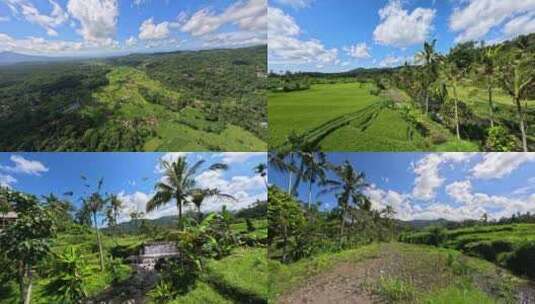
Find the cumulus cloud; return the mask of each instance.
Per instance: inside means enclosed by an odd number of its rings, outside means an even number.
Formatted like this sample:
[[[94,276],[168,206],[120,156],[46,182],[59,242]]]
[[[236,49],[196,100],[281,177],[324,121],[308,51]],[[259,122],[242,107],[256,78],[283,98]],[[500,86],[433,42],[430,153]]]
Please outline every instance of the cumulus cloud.
[[[49,40],[38,37],[29,37],[22,39],[16,39],[4,33],[0,33],[0,51],[15,51],[23,53],[49,53],[55,55],[62,52],[73,52],[82,50],[87,47],[83,43],[59,40]]]
[[[458,33],[456,40],[458,42],[473,40],[477,40],[484,37],[494,28],[501,26],[505,22],[509,21],[503,30],[506,36],[511,37],[527,32],[526,30],[533,27],[534,17],[532,13],[535,9],[535,0],[471,0],[469,1],[460,1],[459,6],[454,9],[449,21],[449,26],[451,30]]]
[[[0,22],[5,22],[10,21],[10,18],[7,16],[0,16]]]
[[[465,161],[474,156],[470,153],[442,153],[440,154],[429,154],[425,157],[417,162],[413,167],[413,171],[416,175],[412,192],[413,197],[422,200],[430,200],[434,198],[436,193],[435,192],[438,187],[442,186],[445,180],[439,173],[440,166],[447,163],[457,163]]]
[[[10,159],[14,164],[10,166],[4,166],[0,165],[0,170],[8,172],[24,174],[40,176],[40,175],[49,171],[49,168],[42,163],[38,161],[32,160],[27,159],[22,156],[18,155],[11,155]]]
[[[354,57],[352,58],[363,59],[370,58],[371,56],[369,53],[370,50],[368,45],[365,43],[359,43],[357,44],[344,49],[345,50],[349,56]]]
[[[18,181],[14,177],[0,173],[0,186],[3,187],[12,188],[12,184],[16,183]]]
[[[137,40],[134,36],[130,36],[125,42],[125,44],[127,47],[131,47],[137,44]]]
[[[48,2],[52,8],[51,14],[45,14],[41,12],[30,2],[26,0],[5,0],[8,6],[15,15],[21,15],[29,22],[40,26],[45,29],[49,36],[57,36],[58,34],[55,29],[64,23],[69,19],[68,15],[58,3],[53,0],[48,0]]]
[[[250,0],[246,2],[241,1],[234,4],[229,7],[220,15],[209,9],[202,9],[193,14],[190,18],[185,21],[181,28],[182,32],[187,32],[194,36],[202,36],[214,32],[225,24],[229,23],[238,25],[240,29],[249,31],[264,30],[267,24],[266,12],[267,6],[265,0]]]
[[[277,3],[290,6],[294,8],[304,8],[310,6],[310,4],[314,1],[312,0],[276,0]]]
[[[217,155],[222,157],[222,162],[229,164],[239,164],[247,162],[249,160],[254,157],[261,156],[265,156],[265,153],[261,152],[227,152]]]
[[[139,39],[144,40],[159,40],[163,39],[168,38],[170,33],[169,28],[169,22],[164,22],[157,24],[154,23],[153,18],[151,18],[144,21],[141,25],[139,29],[140,33],[139,34]]]
[[[379,66],[382,67],[393,67],[398,66],[404,62],[409,60],[406,60],[408,59],[404,57],[392,56],[386,56],[386,57],[382,59],[379,63]]]
[[[87,42],[98,45],[112,45],[115,43],[114,39],[116,34],[117,20],[119,12],[118,4],[117,0],[69,0],[67,7],[70,14],[79,21],[81,27],[77,31]]]
[[[274,62],[281,61],[289,62],[294,64],[305,63],[314,63],[321,66],[325,64],[335,64],[338,60],[338,48],[329,49],[324,46],[321,41],[314,39],[306,40],[302,40],[297,37],[302,32],[293,18],[278,8],[270,7],[268,11],[268,18],[270,21],[268,27],[268,47],[270,56],[272,56]]]
[[[372,204],[372,208],[378,210],[384,209],[385,207],[390,206],[393,208],[396,213],[395,217],[402,220],[408,220],[412,219],[413,215],[413,210],[411,204],[411,199],[410,195],[401,193],[391,190],[387,190],[379,188],[373,185],[364,191],[369,198]]]
[[[374,39],[378,44],[387,45],[403,48],[416,44],[422,43],[427,39],[433,28],[432,24],[436,11],[432,9],[417,8],[410,12],[403,9],[401,0],[391,0],[386,6],[379,11],[381,23],[374,29]]]
[[[509,153],[485,153],[482,161],[474,166],[471,171],[472,175],[476,178],[483,179],[494,179],[501,178],[508,175],[525,163],[535,161],[535,153],[518,153],[513,152]]]

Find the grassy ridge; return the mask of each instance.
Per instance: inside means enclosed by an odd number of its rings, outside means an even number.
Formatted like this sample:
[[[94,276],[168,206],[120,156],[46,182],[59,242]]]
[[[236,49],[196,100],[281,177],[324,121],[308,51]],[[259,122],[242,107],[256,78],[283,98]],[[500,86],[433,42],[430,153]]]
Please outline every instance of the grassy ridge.
[[[387,90],[378,96],[370,94],[375,89],[373,85],[364,83],[315,84],[308,90],[285,93],[268,93],[268,103],[271,135],[269,144],[274,148],[283,145],[286,141],[289,134],[293,132],[303,136],[305,141],[314,143],[324,151],[463,151],[479,151],[478,145],[467,141],[458,141],[450,131],[419,112],[410,110],[410,98],[398,90]],[[412,117],[407,117],[406,113],[410,113]]]
[[[531,278],[535,278],[535,224],[512,224],[508,225],[502,225],[482,226],[444,231],[434,229],[410,234],[402,236],[402,241],[410,243],[431,244],[454,249],[460,250],[470,255],[482,258],[507,268],[520,275],[525,275]]]
[[[366,269],[366,279],[362,282],[354,275],[352,286],[358,285],[357,289],[364,294],[379,298],[385,303],[506,303],[514,297],[514,289],[525,282],[500,270],[495,265],[480,259],[465,256],[455,250],[427,246],[393,243],[391,244],[374,244],[333,254],[325,254],[289,265],[284,265],[277,262],[270,262],[271,275],[270,280],[271,287],[270,300],[276,302],[295,292],[319,275],[323,276],[341,265],[350,265],[358,272],[359,268]]]

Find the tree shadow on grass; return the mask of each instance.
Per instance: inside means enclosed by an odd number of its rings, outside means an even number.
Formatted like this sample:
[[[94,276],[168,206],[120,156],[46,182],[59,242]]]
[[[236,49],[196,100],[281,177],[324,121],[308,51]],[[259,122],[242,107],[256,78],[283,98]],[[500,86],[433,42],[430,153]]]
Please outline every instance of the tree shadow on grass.
[[[231,286],[224,280],[222,276],[211,273],[204,278],[204,282],[211,286],[215,290],[220,294],[226,298],[230,299],[236,303],[253,304],[268,304],[267,299],[261,297],[256,294],[250,292],[237,287]]]

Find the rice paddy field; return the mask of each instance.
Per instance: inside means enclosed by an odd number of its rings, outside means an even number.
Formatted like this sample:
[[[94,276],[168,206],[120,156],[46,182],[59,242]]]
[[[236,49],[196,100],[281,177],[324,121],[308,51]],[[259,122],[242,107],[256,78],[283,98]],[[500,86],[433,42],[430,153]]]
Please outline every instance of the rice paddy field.
[[[286,93],[268,93],[268,101],[270,132],[270,146],[274,148],[285,146],[289,134],[293,132],[304,137],[306,141],[313,142],[324,151],[412,151],[429,150],[446,148],[450,151],[463,150],[472,151],[477,150],[477,145],[463,141],[458,142],[449,131],[437,124],[427,119],[426,123],[442,134],[445,139],[442,146],[438,145],[432,147],[428,140],[421,134],[404,118],[403,114],[399,109],[399,103],[391,103],[392,96],[372,95],[373,85],[366,83],[339,83],[315,85],[308,90]],[[407,96],[401,96],[402,103],[406,100]]]
[[[104,107],[108,113],[113,113],[113,120],[104,120],[99,129],[104,130],[115,125],[127,124],[132,121],[142,121],[153,127],[154,132],[143,145],[144,151],[203,151],[207,150],[220,151],[262,151],[267,148],[267,144],[253,134],[237,126],[208,120],[201,109],[191,106],[186,107],[178,111],[173,111],[168,108],[180,103],[180,93],[168,89],[159,82],[150,78],[141,70],[130,67],[119,67],[112,70],[107,76],[109,84],[92,95],[97,102],[96,106],[84,109],[83,114],[94,118],[101,113]],[[160,102],[150,101],[146,98],[152,98],[160,100]],[[134,125],[123,125],[127,128],[134,128]],[[90,134],[95,131],[90,129],[86,132]]]
[[[309,90],[289,92],[268,92],[268,102],[270,133],[270,148],[275,149],[288,145],[288,137],[292,134],[299,136],[306,142],[324,151],[482,151],[483,143],[479,141],[457,140],[451,130],[427,117],[420,111],[416,111],[414,104],[404,92],[391,88],[377,96],[372,94],[375,85],[367,83],[314,84]],[[459,94],[462,100],[466,102],[477,117],[481,120],[488,120],[489,114],[485,90],[468,85],[461,87]],[[495,91],[495,114],[498,122],[515,131],[516,124],[514,108],[509,97],[499,90]],[[534,118],[535,106],[528,102],[528,122]],[[528,130],[531,139],[535,139],[535,129]],[[410,118],[405,114],[413,110]]]

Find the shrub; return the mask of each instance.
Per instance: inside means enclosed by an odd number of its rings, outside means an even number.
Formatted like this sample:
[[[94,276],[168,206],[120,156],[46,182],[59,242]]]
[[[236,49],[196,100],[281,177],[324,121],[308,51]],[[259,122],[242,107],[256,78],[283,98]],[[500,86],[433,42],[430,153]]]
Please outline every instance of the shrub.
[[[524,243],[517,248],[511,255],[506,258],[505,262],[506,266],[516,274],[525,275],[531,279],[535,279],[535,241],[530,241]]]
[[[517,149],[517,145],[515,137],[509,133],[507,129],[501,126],[496,126],[488,129],[487,134],[485,145],[485,149],[489,151],[502,152],[506,152],[513,151]]]

